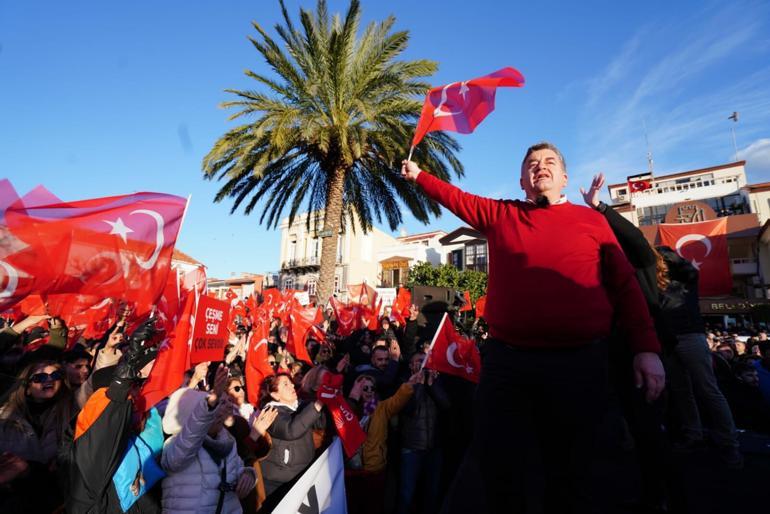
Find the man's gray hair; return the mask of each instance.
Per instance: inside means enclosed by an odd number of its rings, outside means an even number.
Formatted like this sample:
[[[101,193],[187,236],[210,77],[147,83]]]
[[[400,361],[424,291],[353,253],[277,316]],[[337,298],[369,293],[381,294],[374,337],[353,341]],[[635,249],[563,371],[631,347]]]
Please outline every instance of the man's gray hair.
[[[564,171],[566,172],[567,168],[565,159],[559,149],[553,144],[544,140],[529,147],[522,161],[522,167],[529,156],[534,152],[541,150],[548,149],[553,151],[559,157]]]

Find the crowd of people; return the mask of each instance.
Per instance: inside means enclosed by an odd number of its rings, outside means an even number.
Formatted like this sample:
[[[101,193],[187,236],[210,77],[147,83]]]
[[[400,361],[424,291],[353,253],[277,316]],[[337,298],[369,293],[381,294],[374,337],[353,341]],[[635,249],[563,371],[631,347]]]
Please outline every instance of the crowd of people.
[[[306,341],[314,365],[298,361],[286,349],[287,330],[275,319],[269,337],[268,363],[276,372],[264,380],[257,405],[248,404],[244,374],[246,333],[234,335],[220,362],[203,362],[190,369],[175,394],[139,418],[131,402],[142,376],[146,376],[155,356],[141,345],[153,330],[149,323],[126,336],[122,319],[101,340],[83,340],[65,352],[66,328],[59,320],[32,315],[1,330],[3,399],[0,409],[0,505],[2,512],[54,512],[66,506],[67,512],[214,512],[268,512],[336,434],[317,392],[327,374],[342,376],[345,397],[366,431],[366,440],[355,455],[346,460],[346,481],[349,512],[438,512],[462,455],[463,439],[470,436],[468,400],[472,397],[473,384],[422,368],[432,334],[426,330],[426,319],[414,305],[404,327],[384,316],[376,331],[363,330],[347,337],[335,336],[334,312],[326,311],[327,342]],[[730,331],[708,327],[709,363],[737,428],[770,434],[770,343],[765,330],[749,328]],[[702,432],[691,438],[686,412],[671,385],[670,414],[673,433],[680,433],[673,450],[707,444]],[[713,437],[713,417],[703,423]],[[485,332],[476,339],[484,352]],[[26,352],[42,340],[46,343]]]
[[[436,311],[412,305],[398,314],[386,308],[380,317],[348,334],[332,308],[321,303],[320,326],[298,342],[282,316],[270,317],[264,364],[270,369],[257,384],[249,378],[249,353],[259,345],[249,311],[240,313],[219,360],[191,364],[167,398],[142,409],[142,387],[159,358],[158,319],[134,320],[127,305],[100,338],[71,337],[63,320],[46,315],[6,316],[0,336],[0,512],[137,513],[141,512],[202,513],[273,512],[287,492],[341,431],[329,398],[351,409],[362,438],[343,460],[348,513],[523,512],[594,512],[596,484],[590,469],[596,457],[596,432],[612,407],[621,414],[614,421],[634,443],[641,485],[632,501],[638,512],[674,512],[673,493],[661,468],[672,452],[696,452],[712,447],[721,467],[736,470],[745,465],[738,438],[742,429],[770,435],[770,342],[764,327],[747,327],[737,332],[706,325],[698,309],[698,270],[669,249],[651,247],[638,229],[598,201],[600,175],[583,195],[589,209],[569,204],[560,195],[567,178],[562,155],[546,142],[530,148],[522,164],[522,183],[528,202],[498,202],[466,194],[405,162],[403,173],[443,205],[488,235],[490,243],[489,302],[472,332],[483,359],[479,384],[424,366],[437,325]],[[553,240],[565,218],[581,227]],[[452,322],[471,321],[451,306],[447,306]]]

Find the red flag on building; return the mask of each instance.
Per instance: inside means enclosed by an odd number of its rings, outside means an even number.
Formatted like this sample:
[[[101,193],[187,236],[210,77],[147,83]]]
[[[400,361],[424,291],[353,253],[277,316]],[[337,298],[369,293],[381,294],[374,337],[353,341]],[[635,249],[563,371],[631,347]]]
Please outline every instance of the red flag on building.
[[[137,315],[149,311],[162,293],[170,266],[172,253],[186,204],[184,198],[158,193],[139,193],[129,195],[78,201],[31,205],[23,199],[10,206],[5,213],[6,222],[14,235],[28,244],[36,247],[46,263],[60,259],[64,261],[64,270],[47,284],[43,293],[53,294],[72,293],[125,299],[136,304]]]
[[[520,87],[524,85],[524,77],[520,72],[510,67],[506,67],[491,74],[466,81],[453,83],[431,89],[427,94],[411,146],[417,145],[428,132],[439,130],[446,130],[465,134],[473,132],[476,126],[483,121],[486,116],[494,110],[496,87]]]
[[[692,263],[695,268],[699,270],[699,296],[709,296],[729,294],[732,290],[732,279],[728,254],[727,241],[727,218],[695,223],[669,224],[659,224],[660,243],[671,248],[684,259]]]
[[[246,388],[248,396],[248,402],[253,405],[258,406],[260,389],[262,383],[265,377],[272,375],[275,372],[268,362],[268,349],[267,342],[269,334],[269,322],[261,320],[256,323],[251,333],[247,352],[244,373],[245,371]]]
[[[478,299],[475,305],[475,315],[476,319],[484,317],[484,314],[486,302],[486,294]]]
[[[237,298],[237,294],[230,288],[229,287],[225,294],[225,297],[228,302],[230,302],[235,299]]]
[[[652,174],[648,173],[637,175],[627,177],[627,186],[630,193],[635,193],[644,191],[653,188],[653,179]]]
[[[481,360],[479,351],[473,341],[457,333],[447,314],[445,313],[431,344],[424,366],[429,369],[433,369],[445,373],[454,375],[476,383],[480,382]]]

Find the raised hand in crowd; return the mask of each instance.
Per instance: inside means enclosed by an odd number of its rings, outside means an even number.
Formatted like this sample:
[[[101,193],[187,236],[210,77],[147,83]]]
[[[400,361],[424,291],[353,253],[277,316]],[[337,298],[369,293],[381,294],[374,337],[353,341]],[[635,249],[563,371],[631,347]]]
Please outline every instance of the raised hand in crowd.
[[[217,369],[212,387],[207,399],[208,404],[211,409],[214,408],[223,396],[227,386],[229,371],[227,367],[224,364],[220,364]]]
[[[253,439],[255,440],[265,435],[267,431],[274,421],[278,414],[278,410],[272,406],[267,406],[261,410],[258,416],[253,421],[251,426],[252,430],[251,434]]]
[[[411,375],[407,382],[409,385],[424,384],[425,382],[425,375],[423,371],[424,370],[420,370]]]
[[[256,482],[256,477],[254,473],[248,468],[244,468],[241,473],[237,483],[235,491],[239,499],[245,498],[255,486]]]
[[[599,173],[594,176],[592,182],[588,190],[585,190],[583,187],[579,188],[585,202],[589,207],[596,208],[600,202],[599,196],[601,188],[604,186],[605,178],[603,173]]]
[[[392,340],[389,347],[389,354],[391,359],[395,361],[399,361],[401,356],[401,350],[399,345],[396,340]]]
[[[119,345],[121,345],[125,340],[124,334],[117,326],[110,335],[109,335],[105,345],[105,349],[115,351]]]
[[[207,372],[211,362],[209,361],[205,361],[197,364],[194,368],[193,373],[189,382],[188,383],[188,387],[192,388],[196,388],[201,381],[205,379]]]
[[[344,373],[345,371],[348,367],[350,363],[350,354],[346,353],[339,361],[336,366],[336,369],[337,373]]]
[[[45,314],[41,315],[31,315],[16,323],[11,327],[14,331],[20,334],[29,328],[31,328],[37,325],[43,321],[51,319],[48,315]]]

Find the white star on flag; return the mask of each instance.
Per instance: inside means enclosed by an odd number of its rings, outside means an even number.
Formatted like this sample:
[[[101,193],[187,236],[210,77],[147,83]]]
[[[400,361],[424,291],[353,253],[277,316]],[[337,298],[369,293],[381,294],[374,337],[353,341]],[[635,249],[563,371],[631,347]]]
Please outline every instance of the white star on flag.
[[[127,242],[127,234],[134,232],[133,230],[124,224],[122,218],[118,217],[115,221],[103,220],[105,223],[109,224],[112,228],[109,234],[114,235],[112,234],[119,235],[126,244]]]

